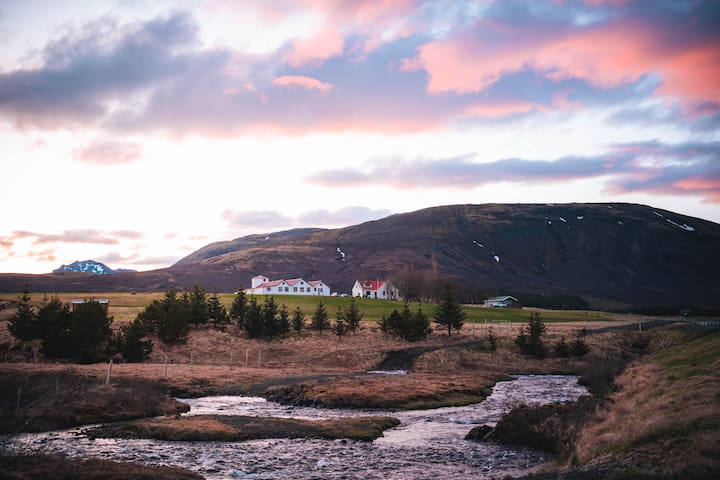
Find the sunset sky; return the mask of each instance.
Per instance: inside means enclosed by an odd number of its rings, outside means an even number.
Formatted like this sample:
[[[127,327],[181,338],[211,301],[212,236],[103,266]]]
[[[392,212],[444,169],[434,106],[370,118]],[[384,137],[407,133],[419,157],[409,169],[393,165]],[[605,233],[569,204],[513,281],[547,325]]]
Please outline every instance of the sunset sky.
[[[431,206],[465,203],[639,202],[720,223],[720,1],[653,0],[415,1],[285,0],[261,1],[199,0],[175,1],[0,0],[0,272],[44,273],[75,260],[95,259],[115,268],[152,269],[166,266],[210,242],[304,226],[339,227]]]

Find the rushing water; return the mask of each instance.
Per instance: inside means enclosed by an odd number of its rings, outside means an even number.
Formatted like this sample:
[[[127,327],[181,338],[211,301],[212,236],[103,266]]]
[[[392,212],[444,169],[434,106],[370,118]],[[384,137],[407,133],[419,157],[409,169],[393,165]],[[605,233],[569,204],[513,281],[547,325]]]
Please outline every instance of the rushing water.
[[[165,442],[150,440],[104,439],[91,440],[79,433],[80,429],[17,436],[13,440],[24,448],[79,457],[93,456],[115,460],[177,466],[195,471],[211,480],[243,478],[262,479],[387,479],[412,480],[446,478],[501,478],[507,475],[519,475],[534,470],[549,459],[546,454],[528,449],[494,445],[463,440],[468,431],[477,424],[494,424],[512,407],[519,404],[540,404],[573,400],[588,392],[571,376],[521,376],[514,380],[497,383],[491,396],[481,403],[463,407],[452,407],[418,411],[370,412],[283,406],[260,398],[228,396],[182,400],[192,406],[188,415],[213,414],[291,417],[316,419],[364,415],[391,415],[401,420],[401,425],[385,432],[384,436],[370,443],[344,440],[262,440],[239,442]]]

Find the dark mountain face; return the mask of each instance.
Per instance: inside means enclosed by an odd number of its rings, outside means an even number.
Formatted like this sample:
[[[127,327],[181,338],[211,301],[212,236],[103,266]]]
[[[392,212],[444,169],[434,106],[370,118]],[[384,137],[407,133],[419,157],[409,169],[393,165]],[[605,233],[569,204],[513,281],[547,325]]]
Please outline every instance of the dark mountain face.
[[[550,295],[577,295],[600,307],[675,305],[718,306],[720,299],[720,225],[706,221],[640,205],[623,204],[506,205],[491,204],[435,207],[336,230],[311,229],[245,237],[204,247],[168,269],[112,276],[114,280],[88,286],[104,289],[139,289],[191,288],[194,282],[219,291],[230,291],[249,285],[251,276],[262,274],[275,278],[323,279],[335,292],[348,293],[356,279],[392,277],[401,271],[432,272],[433,276],[450,279],[467,291],[509,294],[520,292]],[[63,279],[74,285],[66,289],[83,290],[76,279]],[[6,283],[0,275],[0,290],[7,290]],[[57,291],[66,290],[64,281],[55,287]]]

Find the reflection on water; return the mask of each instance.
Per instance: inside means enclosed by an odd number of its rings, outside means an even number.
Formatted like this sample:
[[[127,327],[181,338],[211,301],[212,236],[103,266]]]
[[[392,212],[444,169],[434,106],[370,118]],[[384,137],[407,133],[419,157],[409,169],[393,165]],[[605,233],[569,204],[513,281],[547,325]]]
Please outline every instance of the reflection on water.
[[[31,449],[82,457],[95,456],[114,460],[183,467],[197,472],[209,479],[253,478],[258,479],[314,479],[318,478],[345,479],[355,478],[412,480],[446,478],[486,478],[527,473],[548,460],[547,454],[526,449],[484,444],[464,440],[465,434],[476,424],[494,424],[504,413],[517,404],[540,404],[573,400],[588,392],[576,384],[577,378],[569,376],[520,376],[516,380],[497,383],[490,397],[480,404],[418,411],[369,412],[284,406],[255,397],[210,397],[183,400],[192,406],[189,415],[212,414],[295,417],[315,419],[372,414],[390,415],[401,419],[401,425],[385,432],[384,436],[371,443],[340,440],[263,440],[240,442],[163,442],[150,440],[102,439],[90,440],[75,429],[51,433],[19,435],[15,440]]]

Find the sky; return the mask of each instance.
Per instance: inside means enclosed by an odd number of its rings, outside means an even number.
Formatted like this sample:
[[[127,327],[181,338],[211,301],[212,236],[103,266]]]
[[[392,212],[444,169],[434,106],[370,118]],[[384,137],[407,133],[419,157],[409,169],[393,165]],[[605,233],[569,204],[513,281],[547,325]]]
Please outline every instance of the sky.
[[[720,222],[720,2],[695,0],[477,0],[273,0],[161,0],[150,2],[135,0],[0,0],[0,272],[45,273],[75,260],[95,259],[113,268],[144,270],[166,267],[208,243],[298,227],[340,227],[433,206],[466,203],[632,202]]]

